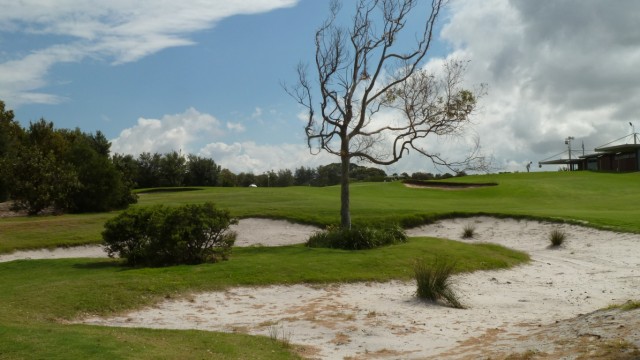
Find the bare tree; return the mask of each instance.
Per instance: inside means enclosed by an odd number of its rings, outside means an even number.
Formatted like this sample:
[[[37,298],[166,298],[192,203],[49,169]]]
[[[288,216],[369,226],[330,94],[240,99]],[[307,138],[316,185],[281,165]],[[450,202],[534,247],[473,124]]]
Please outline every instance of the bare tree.
[[[317,31],[315,39],[316,51],[314,72],[317,71],[317,84],[310,81],[306,64],[298,65],[298,81],[295,87],[285,88],[307,110],[308,120],[306,132],[310,150],[314,153],[324,150],[341,158],[341,226],[348,229],[351,225],[349,186],[349,166],[352,159],[388,166],[398,161],[412,149],[429,158],[434,164],[468,169],[473,159],[477,159],[477,145],[466,159],[456,162],[447,161],[437,153],[427,150],[424,139],[430,136],[460,136],[476,104],[477,94],[460,88],[466,63],[454,61],[446,63],[441,76],[430,74],[424,68],[427,53],[430,47],[436,22],[446,0],[433,0],[420,33],[412,34],[406,29],[410,12],[417,8],[419,0],[358,0],[352,20],[346,28],[336,23],[341,4],[334,0],[330,6],[330,15]],[[405,46],[407,35],[412,36],[410,49]],[[314,102],[314,96],[319,96],[319,102]]]

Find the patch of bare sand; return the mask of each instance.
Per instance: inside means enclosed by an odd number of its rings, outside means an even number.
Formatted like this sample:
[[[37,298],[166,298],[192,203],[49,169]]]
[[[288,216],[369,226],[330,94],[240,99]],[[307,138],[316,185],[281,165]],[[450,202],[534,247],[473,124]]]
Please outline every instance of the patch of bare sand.
[[[254,218],[241,219],[237,225],[232,225],[231,230],[237,232],[236,246],[256,246],[260,245],[269,246],[278,246],[305,242],[312,233],[319,229],[313,226],[297,224],[281,220],[260,219]],[[101,245],[88,245],[84,246],[63,247],[51,249],[41,249],[22,251],[18,251],[8,254],[0,254],[0,262],[11,261],[21,259],[44,259],[67,258],[103,258],[108,256]]]
[[[479,272],[458,276],[455,280],[463,301],[469,308],[461,310],[427,304],[414,299],[415,284],[402,282],[339,284],[320,287],[304,285],[235,288],[224,292],[195,294],[187,300],[164,301],[153,307],[110,318],[86,318],[81,323],[114,326],[233,331],[269,336],[276,326],[292,343],[305,346],[308,359],[466,359],[487,358],[488,353],[497,358],[510,354],[534,350],[551,358],[577,358],[554,356],[570,348],[568,342],[584,350],[576,341],[581,326],[589,328],[588,317],[578,317],[609,305],[639,297],[640,277],[640,236],[598,230],[571,225],[479,217],[467,219],[448,220],[409,230],[410,236],[432,236],[474,242],[491,242],[527,252],[531,255],[531,263],[508,270]],[[550,231],[557,227],[569,234],[564,246],[557,249],[548,248]],[[636,330],[640,311],[633,311],[619,317],[618,325]],[[611,338],[622,336],[636,346],[640,346],[639,332],[609,332]],[[476,228],[474,239],[462,240],[463,227],[472,223]]]

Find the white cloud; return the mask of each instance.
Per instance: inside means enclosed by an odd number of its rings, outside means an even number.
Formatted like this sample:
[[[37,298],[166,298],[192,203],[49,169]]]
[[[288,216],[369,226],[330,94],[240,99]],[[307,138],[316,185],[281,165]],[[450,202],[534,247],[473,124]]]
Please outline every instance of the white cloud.
[[[245,142],[237,142],[230,144],[222,142],[216,142],[208,144],[200,150],[199,155],[212,158],[218,164],[236,173],[243,172],[258,174],[271,170],[288,169],[293,170],[302,166],[309,167],[315,167],[338,161],[336,157],[323,153],[315,156],[310,154],[306,145],[300,144],[290,144],[270,145],[258,144],[251,141]]]
[[[476,129],[486,149],[496,154],[498,162],[508,170],[524,170],[524,165],[530,160],[535,162],[564,149],[563,138],[573,136],[579,141],[584,141],[588,150],[631,132],[627,121],[635,121],[640,110],[640,69],[637,65],[640,60],[640,30],[637,26],[637,15],[640,11],[640,3],[633,1],[619,1],[614,4],[593,0],[530,1],[526,0],[489,0],[480,2],[472,0],[453,0],[449,21],[444,27],[441,36],[455,48],[452,56],[471,60],[467,77],[469,84],[488,83],[490,93],[482,99]]]
[[[256,119],[260,119],[262,116],[263,112],[262,108],[258,107],[256,107],[253,113],[252,112],[251,118]]]
[[[173,151],[192,152],[194,144],[205,139],[219,137],[224,134],[219,120],[208,114],[199,113],[195,108],[189,108],[183,114],[166,115],[159,119],[150,119],[140,118],[135,126],[122,131],[117,138],[112,140],[112,153],[118,153],[131,154],[136,156],[143,152],[162,153]]]
[[[227,122],[227,124],[226,125],[228,130],[236,132],[244,132],[246,129],[244,125],[240,123]]]
[[[136,156],[143,152],[158,153],[164,153],[172,151],[182,151],[183,154],[192,153],[211,158],[218,164],[235,172],[246,172],[258,174],[271,170],[288,169],[292,170],[301,166],[315,167],[340,160],[325,153],[315,156],[310,154],[309,150],[305,144],[282,144],[272,145],[260,144],[253,141],[232,141],[226,129],[236,132],[243,125],[230,123],[223,124],[213,116],[190,108],[183,113],[171,115],[165,115],[159,119],[139,118],[136,125],[122,131],[117,138],[112,140],[112,153],[130,154]]]
[[[60,36],[60,43],[42,49],[28,49],[29,55],[18,57],[0,64],[0,97],[13,107],[28,103],[57,103],[64,99],[35,91],[46,85],[46,76],[52,66],[66,62],[78,62],[88,57],[100,58],[115,64],[133,62],[167,48],[194,44],[189,34],[214,27],[217,22],[228,17],[241,14],[254,14],[295,5],[298,0],[249,0],[245,1],[157,0],[130,1],[126,0],[99,1],[67,0],[51,1],[43,0],[3,1],[0,16],[0,31],[34,37],[43,36]]]

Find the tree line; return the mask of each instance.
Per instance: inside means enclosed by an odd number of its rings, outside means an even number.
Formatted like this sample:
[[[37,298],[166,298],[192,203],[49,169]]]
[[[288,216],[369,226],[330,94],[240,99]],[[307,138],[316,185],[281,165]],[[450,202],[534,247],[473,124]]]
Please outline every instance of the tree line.
[[[223,168],[212,159],[191,154],[185,156],[178,152],[172,151],[165,154],[144,152],[136,158],[131,155],[114,154],[113,161],[135,188],[146,188],[192,186],[246,187],[254,185],[260,187],[315,186],[328,186],[340,184],[340,164],[321,165],[316,168],[302,167],[292,170],[288,169],[272,170],[259,174],[247,172],[235,173],[228,169]],[[350,181],[383,181],[388,177],[382,169],[364,167],[353,164],[350,173]]]
[[[164,154],[144,152],[135,157],[131,155],[111,154],[111,145],[102,132],[86,133],[77,128],[73,130],[55,128],[53,123],[42,119],[24,128],[14,118],[14,113],[0,100],[0,201],[12,200],[14,209],[36,214],[46,209],[69,213],[98,212],[124,208],[137,201],[133,189],[168,187],[193,186],[247,187],[328,186],[340,184],[342,177],[341,165],[336,163],[314,167],[300,167],[293,170],[288,169],[272,170],[259,174],[245,172],[235,173],[228,169],[223,168],[210,158],[173,151]],[[405,173],[389,177],[382,169],[349,164],[349,181],[381,181],[410,177]],[[411,178],[434,178],[432,174],[414,173]]]
[[[133,189],[144,188],[189,186],[241,186],[280,187],[298,185],[325,186],[339,184],[340,177],[337,164],[322,166],[314,169],[302,167],[293,171],[286,169],[268,172],[258,175],[243,172],[236,174],[220,166],[212,159],[191,154],[183,155],[175,150],[164,154],[143,152],[137,158],[131,155],[111,154],[111,145],[102,132],[86,133],[77,128],[73,130],[55,128],[53,123],[42,119],[31,123],[24,129],[15,118],[13,111],[6,109],[4,102],[0,101],[0,201],[12,200],[14,210],[25,210],[30,214],[37,214],[46,209],[68,213],[98,212],[124,208],[138,200]],[[369,181],[382,180],[386,174],[382,170],[355,166],[351,175],[356,180]]]

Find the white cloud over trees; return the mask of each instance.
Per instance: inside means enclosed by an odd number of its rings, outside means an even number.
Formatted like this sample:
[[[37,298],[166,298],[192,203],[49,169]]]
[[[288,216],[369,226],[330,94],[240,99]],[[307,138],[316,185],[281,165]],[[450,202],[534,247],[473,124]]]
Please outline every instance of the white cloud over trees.
[[[202,113],[193,108],[189,108],[185,112],[171,115],[166,115],[159,119],[140,118],[133,127],[123,130],[117,138],[111,140],[113,153],[128,154],[136,156],[143,152],[157,153],[180,152],[184,155],[190,153],[214,159],[216,163],[235,172],[245,172],[258,174],[269,170],[294,169],[301,166],[312,167],[329,163],[333,160],[327,156],[311,156],[305,143],[293,144],[260,144],[253,141],[241,140],[233,141],[233,134],[244,131],[244,126],[230,122],[224,123],[209,114]]]

